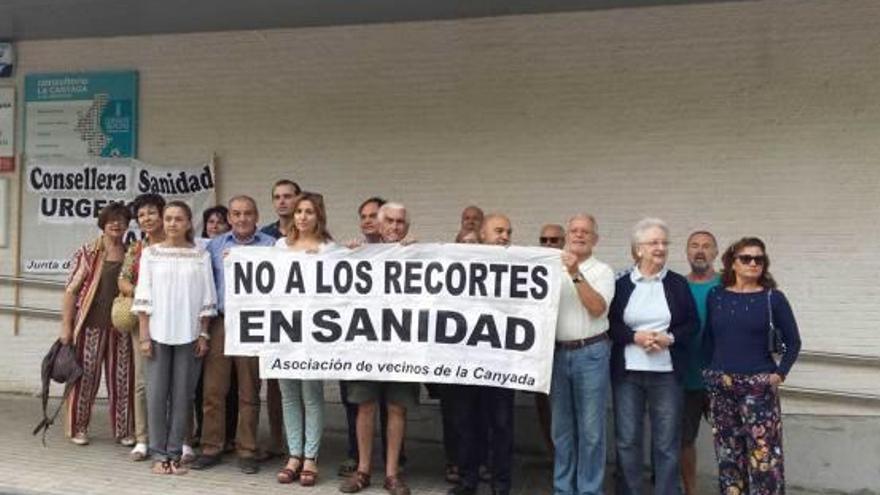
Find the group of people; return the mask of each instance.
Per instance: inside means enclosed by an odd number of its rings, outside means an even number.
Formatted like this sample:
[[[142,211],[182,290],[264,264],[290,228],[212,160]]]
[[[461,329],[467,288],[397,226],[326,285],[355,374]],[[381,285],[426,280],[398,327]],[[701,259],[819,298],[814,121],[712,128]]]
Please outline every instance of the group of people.
[[[696,440],[702,416],[711,419],[722,494],[784,494],[782,434],[778,389],[797,358],[801,342],[791,307],[769,272],[770,261],[763,241],[753,237],[740,238],[724,251],[720,273],[713,266],[719,251],[715,236],[707,231],[692,232],[685,245],[691,272],[683,276],[667,268],[670,232],[663,220],[647,217],[633,226],[631,242],[632,266],[618,274],[592,255],[600,237],[595,217],[576,213],[565,226],[550,224],[540,229],[540,246],[559,249],[562,272],[550,395],[535,394],[540,424],[554,455],[554,494],[600,494],[605,483],[607,411],[613,411],[617,492],[641,495],[645,482],[644,438],[649,437],[653,494],[696,493]],[[87,445],[90,414],[104,367],[114,439],[132,448],[132,460],[152,459],[151,471],[158,474],[185,474],[189,469],[204,470],[219,464],[233,437],[240,468],[246,474],[257,473],[262,460],[286,454],[277,482],[315,485],[324,423],[324,384],[317,380],[266,380],[271,445],[257,445],[261,385],[257,358],[224,355],[224,259],[230,249],[261,245],[313,254],[370,243],[412,243],[409,215],[404,205],[373,196],[359,205],[360,237],[337,245],[330,234],[322,194],[303,191],[293,180],[279,180],[271,190],[277,220],[260,229],[256,201],[243,194],[203,213],[202,239],[193,236],[193,213],[187,204],[144,193],[130,205],[111,203],[98,214],[100,237],[76,250],[64,297],[61,342],[74,345],[84,372],[68,399],[67,434],[75,444]],[[454,484],[449,495],[475,495],[480,480],[490,480],[493,494],[511,493],[514,434],[514,390],[489,386],[431,385],[429,394],[440,399],[447,480]],[[355,381],[339,383],[348,425],[348,456],[339,468],[341,493],[356,493],[370,486],[376,415],[380,417],[385,490],[392,495],[410,494],[402,472],[407,410],[419,404],[419,383]],[[510,246],[513,233],[510,218],[471,206],[464,209],[456,242]],[[115,297],[130,297],[139,322],[129,336],[116,330],[109,314]],[[123,240],[134,215],[143,238],[124,247]],[[772,336],[777,335],[786,352],[773,355]]]

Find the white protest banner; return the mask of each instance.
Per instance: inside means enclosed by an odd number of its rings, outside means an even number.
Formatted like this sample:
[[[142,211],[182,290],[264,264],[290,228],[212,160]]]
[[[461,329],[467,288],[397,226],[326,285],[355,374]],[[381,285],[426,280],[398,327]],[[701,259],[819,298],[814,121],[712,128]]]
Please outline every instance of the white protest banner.
[[[193,166],[157,166],[129,158],[90,158],[81,160],[67,159],[28,159],[25,171],[21,218],[22,224],[22,253],[21,268],[24,273],[62,274],[67,271],[70,256],[77,247],[98,235],[97,217],[101,209],[111,202],[129,202],[142,193],[159,193],[168,201],[178,199],[186,202],[193,208],[194,220],[200,230],[201,211],[215,204],[215,177],[212,163],[204,163]],[[137,234],[137,224],[133,219],[128,241]]]
[[[455,244],[369,245],[353,250],[337,247],[316,255],[275,248],[232,248],[224,263],[226,355],[260,355],[262,378],[326,379],[430,382],[484,385],[543,392],[549,391],[559,294],[560,252],[552,249]]]

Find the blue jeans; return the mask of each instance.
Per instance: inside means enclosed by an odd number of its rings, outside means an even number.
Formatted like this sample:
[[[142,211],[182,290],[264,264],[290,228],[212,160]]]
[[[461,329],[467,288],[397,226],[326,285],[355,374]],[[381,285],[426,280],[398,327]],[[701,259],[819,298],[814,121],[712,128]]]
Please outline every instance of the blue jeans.
[[[319,380],[305,380],[283,379],[278,381],[282,397],[282,404],[288,447],[291,456],[302,456],[313,459],[317,458],[322,436],[324,421],[324,405],[323,382]]]
[[[552,410],[552,437],[555,450],[554,471],[554,495],[599,495],[603,493],[604,472],[606,457],[606,408],[610,382],[610,341],[605,340],[577,349],[571,350],[557,349],[554,355],[551,392]]]
[[[617,478],[617,494],[622,495],[641,495],[643,491],[643,471],[644,461],[643,438],[644,416],[646,409],[649,415],[652,443],[652,458],[654,469],[654,495],[677,495],[681,493],[679,478],[680,467],[679,460],[683,390],[672,372],[626,371],[624,375],[613,382],[617,455],[620,472]]]

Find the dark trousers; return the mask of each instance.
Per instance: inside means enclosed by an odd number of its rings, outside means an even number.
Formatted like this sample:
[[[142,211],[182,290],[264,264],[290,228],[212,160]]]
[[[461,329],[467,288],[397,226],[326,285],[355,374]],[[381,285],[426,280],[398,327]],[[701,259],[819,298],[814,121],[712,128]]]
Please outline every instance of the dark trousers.
[[[455,421],[455,415],[454,410],[456,397],[455,392],[456,386],[441,383],[439,393],[442,420],[444,452],[446,457],[447,464],[458,466],[459,444],[459,436]]]
[[[472,386],[459,386],[454,393],[453,406],[456,429],[458,433],[458,458],[462,485],[468,488],[476,488],[479,481],[479,469],[486,446],[487,426],[490,430],[489,441],[489,457],[491,462],[493,491],[500,495],[510,494],[511,482],[511,469],[513,450],[514,404],[514,390],[494,387]],[[479,419],[485,414],[488,420],[488,426]]]

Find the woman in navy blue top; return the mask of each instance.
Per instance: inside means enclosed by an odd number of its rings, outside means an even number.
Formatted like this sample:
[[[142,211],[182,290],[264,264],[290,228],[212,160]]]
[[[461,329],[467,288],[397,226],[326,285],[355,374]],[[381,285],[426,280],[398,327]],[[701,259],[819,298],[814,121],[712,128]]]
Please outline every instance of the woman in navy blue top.
[[[704,374],[710,398],[716,454],[719,466],[720,492],[759,495],[784,493],[782,428],[778,389],[797,358],[801,344],[797,325],[789,303],[782,292],[776,290],[776,284],[769,272],[769,262],[764,243],[758,238],[746,237],[731,245],[722,256],[724,267],[721,285],[711,290],[707,299],[707,320],[704,335],[704,353],[708,366]],[[771,320],[774,326],[780,331],[785,350],[778,365],[769,349],[768,339]]]

